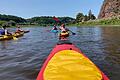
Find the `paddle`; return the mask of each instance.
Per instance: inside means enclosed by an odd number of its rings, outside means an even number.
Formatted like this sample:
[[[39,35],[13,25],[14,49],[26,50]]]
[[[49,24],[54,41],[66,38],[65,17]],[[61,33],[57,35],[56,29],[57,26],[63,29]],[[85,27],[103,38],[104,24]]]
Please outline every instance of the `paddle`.
[[[17,40],[19,39],[14,36],[12,36],[13,38],[13,40]]]
[[[76,33],[75,33],[71,31],[69,31],[73,34],[71,35],[76,35]]]
[[[54,15],[53,20],[55,20],[57,23],[61,21],[56,17]]]
[[[76,33],[75,33],[70,30],[69,31],[73,34],[71,35],[76,35]]]

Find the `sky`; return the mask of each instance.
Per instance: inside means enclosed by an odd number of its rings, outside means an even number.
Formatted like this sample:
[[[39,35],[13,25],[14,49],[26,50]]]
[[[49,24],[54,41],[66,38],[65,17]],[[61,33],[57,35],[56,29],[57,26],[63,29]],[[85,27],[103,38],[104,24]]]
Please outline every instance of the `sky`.
[[[103,2],[103,0],[0,0],[0,14],[14,15],[17,16],[25,18],[29,18],[37,16],[55,16],[59,17],[63,16],[61,17],[67,16],[75,18],[78,13],[80,12],[86,14],[88,14],[88,11],[91,9],[93,13],[97,17],[99,13],[101,6]]]

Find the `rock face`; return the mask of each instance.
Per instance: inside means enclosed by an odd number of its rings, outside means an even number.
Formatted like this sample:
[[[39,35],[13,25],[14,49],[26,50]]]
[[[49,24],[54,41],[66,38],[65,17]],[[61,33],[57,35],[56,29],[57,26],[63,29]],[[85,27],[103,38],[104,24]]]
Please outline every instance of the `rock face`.
[[[120,0],[104,0],[103,5],[102,6],[98,17],[99,19],[104,18],[108,18],[116,16],[120,16]]]

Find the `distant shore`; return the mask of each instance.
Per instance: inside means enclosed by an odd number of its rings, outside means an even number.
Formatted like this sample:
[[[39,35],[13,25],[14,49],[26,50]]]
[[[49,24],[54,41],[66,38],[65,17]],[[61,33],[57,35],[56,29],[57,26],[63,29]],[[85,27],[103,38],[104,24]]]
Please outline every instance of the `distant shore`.
[[[112,26],[116,27],[120,27],[120,25],[109,25],[111,24],[103,25],[87,25],[83,24],[85,25],[82,24],[80,25],[67,25],[69,26],[73,26],[84,27],[82,26],[86,27],[87,26],[92,27],[96,26],[101,27],[112,27],[110,26],[114,27]]]
[[[86,21],[80,22],[70,23],[66,23],[66,26],[79,26],[77,27],[83,26],[81,27],[85,26],[83,27],[88,26],[99,26],[104,27],[117,26],[117,27],[120,26],[120,17],[115,17],[113,18],[103,19],[99,19]],[[15,26],[16,24],[21,26],[22,27],[28,27],[39,26],[43,27],[41,26],[46,27],[55,25],[53,24],[33,24],[25,23],[19,24],[10,22],[15,25],[13,26],[9,26],[12,27],[17,27]],[[0,21],[0,25],[1,27],[3,23],[9,23],[6,21]],[[60,24],[58,25],[57,23],[57,26],[60,26]]]
[[[81,22],[74,24],[77,26],[120,26],[120,17],[113,17],[115,18],[102,19],[91,20],[89,21]]]

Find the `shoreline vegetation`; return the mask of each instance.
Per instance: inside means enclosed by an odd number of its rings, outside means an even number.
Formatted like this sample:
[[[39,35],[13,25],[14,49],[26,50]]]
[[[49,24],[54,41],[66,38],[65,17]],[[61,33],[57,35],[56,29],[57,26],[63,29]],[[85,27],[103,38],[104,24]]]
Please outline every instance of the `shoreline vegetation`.
[[[60,23],[64,23],[68,26],[79,26],[77,27],[84,26],[120,26],[120,16],[114,17],[103,19],[95,19],[97,18],[93,15],[95,14],[92,14],[91,9],[88,13],[88,15],[84,15],[83,13],[78,13],[76,16],[76,20],[75,18],[67,17],[57,17],[60,21],[61,22],[57,22],[54,20],[53,19],[54,16],[46,16],[34,17],[27,19],[22,18],[20,17],[9,15],[1,15],[0,13],[0,27],[4,25],[8,26],[9,27],[15,27],[16,25],[20,25],[22,27],[27,27],[25,26],[32,27],[33,25],[36,26],[42,26],[46,27],[49,26],[53,26],[55,24],[59,26],[62,24]]]
[[[74,25],[79,26],[120,26],[120,16],[116,17],[113,17],[105,19],[99,19],[93,20],[82,22],[77,23]]]

